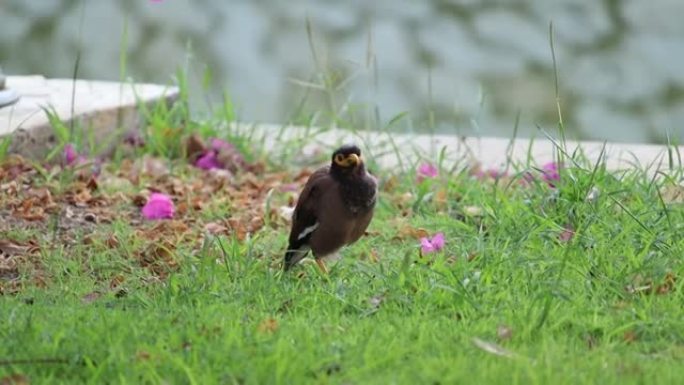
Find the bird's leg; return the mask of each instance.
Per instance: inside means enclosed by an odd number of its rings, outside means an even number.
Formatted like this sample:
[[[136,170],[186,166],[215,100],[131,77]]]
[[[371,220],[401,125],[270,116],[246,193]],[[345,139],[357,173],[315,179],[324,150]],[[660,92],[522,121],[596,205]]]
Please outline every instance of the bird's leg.
[[[323,274],[328,275],[328,270],[322,258],[316,258],[315,260],[319,268],[319,269]]]

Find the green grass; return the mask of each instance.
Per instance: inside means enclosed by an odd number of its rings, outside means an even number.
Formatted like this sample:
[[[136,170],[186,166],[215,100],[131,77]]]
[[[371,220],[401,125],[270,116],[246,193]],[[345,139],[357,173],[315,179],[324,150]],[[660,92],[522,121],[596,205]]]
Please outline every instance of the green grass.
[[[475,179],[462,158],[453,171],[442,160],[450,154],[435,154],[432,161],[441,165],[441,177],[416,184],[414,166],[401,157],[414,149],[398,148],[389,134],[390,150],[363,143],[366,154],[393,152],[405,172],[377,171],[383,186],[377,211],[368,236],[342,251],[343,258],[325,277],[309,262],[284,275],[280,266],[289,228],[276,211],[294,197],[278,187],[294,182],[302,164],[298,150],[305,140],[315,139],[314,128],[275,152],[262,147],[262,139],[229,126],[238,118],[227,94],[219,109],[209,108],[220,121],[191,118],[187,70],[176,73],[182,99],[173,105],[140,106],[145,122],[141,127],[142,148],[118,147],[98,179],[98,188],[90,191],[95,200],[83,207],[73,203],[75,194],[83,191],[89,170],[51,168],[34,161],[20,176],[0,173],[0,240],[27,246],[18,253],[0,252],[0,384],[15,378],[34,384],[279,384],[476,384],[668,384],[680,382],[684,345],[682,268],[684,213],[680,170],[669,151],[671,175],[655,178],[637,169],[614,173],[575,154],[564,153],[565,135],[556,83],[560,136],[558,159],[567,166],[553,188],[539,179],[532,163],[510,167],[511,176],[497,181]],[[401,122],[414,123],[402,113],[383,125],[374,106],[358,111],[342,96],[347,75],[331,73],[316,52],[311,24],[307,22],[307,33],[318,73],[302,85],[305,92],[291,120],[311,126],[332,124],[391,131]],[[226,138],[244,152],[248,161],[266,163],[265,177],[239,173],[228,182],[185,164],[183,141],[192,133]],[[178,207],[200,205],[160,224],[140,220],[138,194],[152,187],[171,194]],[[12,210],[42,188],[49,190],[56,204],[38,221],[17,220]],[[94,139],[79,134],[80,127],[66,127],[53,117],[59,144],[50,156],[55,161],[67,141],[76,144],[79,151],[97,152]],[[420,256],[418,236],[444,231],[448,243],[442,252]],[[142,172],[145,156],[156,156],[169,175]],[[325,101],[327,114],[308,111],[309,93]],[[123,28],[120,78],[126,79],[127,27]],[[12,169],[7,140],[0,147],[0,165]],[[218,236],[205,234],[206,224],[225,226]],[[371,54],[363,70],[377,71]],[[99,220],[96,224],[78,218],[94,213]],[[527,171],[537,175],[531,183],[521,183]],[[22,188],[11,193],[14,180]],[[31,204],[46,205],[42,197]],[[265,181],[255,191],[254,181]],[[255,217],[263,222],[251,228]]]
[[[287,224],[276,220],[242,240],[230,235],[201,237],[202,223],[241,215],[244,206],[206,204],[205,209],[185,217],[190,226],[186,236],[164,231],[160,239],[172,239],[168,258],[143,262],[152,245],[162,242],[146,238],[156,223],[135,224],[124,216],[107,223],[71,230],[72,245],[28,228],[15,228],[5,236],[15,240],[38,239],[41,250],[31,263],[21,264],[22,289],[0,298],[0,377],[21,373],[34,384],[89,383],[261,384],[266,383],[435,383],[605,384],[674,383],[680,378],[684,347],[684,323],[682,319],[682,205],[667,198],[674,182],[664,178],[654,181],[638,170],[614,174],[578,159],[579,167],[565,168],[555,189],[538,180],[523,187],[517,177],[496,182],[476,180],[463,170],[415,185],[413,174],[396,175],[397,185],[384,189],[369,235],[342,252],[344,256],[328,276],[321,276],[313,264],[304,264],[291,274],[283,274],[278,267],[286,243]],[[446,250],[420,257],[418,240],[409,234],[420,229],[447,234]],[[186,167],[182,161],[172,161],[175,176],[186,183],[205,178],[202,171]],[[162,183],[163,177],[147,176],[133,190]],[[270,198],[274,207],[287,201],[289,193],[273,191]],[[43,182],[35,178],[35,184],[66,188],[70,180]],[[577,231],[569,242],[558,239],[565,226]],[[113,209],[138,215],[130,202],[122,202]],[[593,202],[585,199],[592,186],[601,192]],[[499,356],[477,346],[475,338],[486,342]],[[117,190],[110,187],[94,194],[113,195]],[[446,192],[447,202],[437,199],[438,191]],[[381,170],[380,175],[387,182],[390,172]],[[480,216],[467,207],[482,208]],[[114,245],[106,243],[112,236],[119,241]],[[120,163],[104,167],[116,171]],[[511,331],[498,335],[500,327]]]

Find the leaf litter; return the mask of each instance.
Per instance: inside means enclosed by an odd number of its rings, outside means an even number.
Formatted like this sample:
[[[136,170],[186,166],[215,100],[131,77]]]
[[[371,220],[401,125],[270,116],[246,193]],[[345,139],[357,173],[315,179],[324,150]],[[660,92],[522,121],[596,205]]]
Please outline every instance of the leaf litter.
[[[154,276],[163,279],[179,267],[185,256],[200,250],[206,238],[219,235],[232,236],[242,240],[268,226],[272,229],[287,227],[289,220],[282,215],[278,207],[292,207],[300,190],[312,171],[305,170],[292,173],[281,170],[267,170],[264,164],[250,163],[229,143],[212,138],[206,145],[199,137],[193,136],[186,142],[191,157],[187,160],[168,160],[147,155],[134,159],[125,159],[117,164],[102,162],[97,173],[78,173],[74,163],[53,166],[47,175],[41,165],[12,154],[0,165],[0,275],[0,294],[16,293],[27,283],[43,284],[48,280],[40,256],[41,249],[47,253],[58,247],[66,254],[72,248],[83,244],[108,249],[119,249],[124,241],[129,255]],[[123,223],[131,228],[133,240],[125,240],[113,230],[116,223]],[[210,153],[216,156],[217,163],[208,169],[196,166],[196,161]],[[156,206],[146,214],[143,210],[151,199]],[[19,234],[30,239],[6,238],[4,234]],[[85,297],[83,302],[90,302],[91,297]]]

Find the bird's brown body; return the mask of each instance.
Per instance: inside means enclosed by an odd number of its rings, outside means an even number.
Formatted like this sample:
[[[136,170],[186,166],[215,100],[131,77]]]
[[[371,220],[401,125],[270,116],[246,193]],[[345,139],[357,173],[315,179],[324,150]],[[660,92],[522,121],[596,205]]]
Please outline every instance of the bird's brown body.
[[[356,146],[348,146],[338,149],[333,156],[333,160],[330,166],[321,167],[310,176],[299,197],[293,216],[293,220],[284,267],[287,270],[302,259],[310,249],[317,261],[335,253],[342,247],[358,240],[365,232],[372,219],[377,193],[377,183],[375,178],[367,172],[360,156],[360,152]],[[340,157],[339,153],[345,154]]]

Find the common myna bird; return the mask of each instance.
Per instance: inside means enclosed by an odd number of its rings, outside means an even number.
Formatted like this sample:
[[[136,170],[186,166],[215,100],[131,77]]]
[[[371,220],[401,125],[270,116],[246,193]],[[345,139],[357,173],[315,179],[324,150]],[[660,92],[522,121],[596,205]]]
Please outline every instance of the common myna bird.
[[[334,151],[330,165],[319,168],[308,179],[298,199],[293,215],[288,249],[284,258],[284,271],[288,270],[303,258],[311,250],[316,261],[322,272],[327,273],[323,259],[333,255],[342,247],[358,240],[365,232],[373,216],[377,193],[377,179],[367,172],[359,148],[354,145],[345,145]]]

